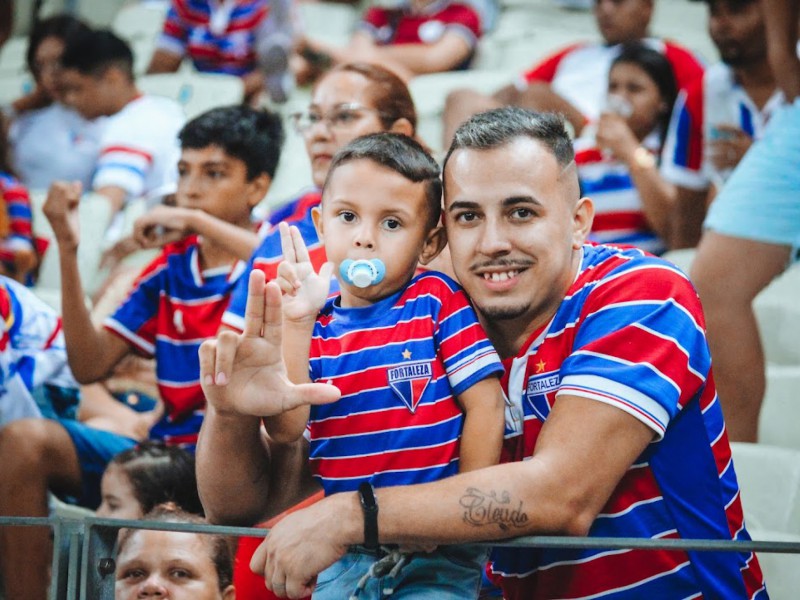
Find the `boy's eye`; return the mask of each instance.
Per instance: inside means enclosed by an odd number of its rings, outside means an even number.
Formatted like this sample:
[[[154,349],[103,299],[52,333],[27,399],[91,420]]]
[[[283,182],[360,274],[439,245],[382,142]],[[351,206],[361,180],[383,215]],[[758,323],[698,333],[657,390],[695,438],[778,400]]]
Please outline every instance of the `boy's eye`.
[[[383,221],[384,227],[389,230],[393,230],[400,229],[401,225],[400,221],[394,218],[388,218]]]
[[[134,568],[130,568],[132,569],[125,570],[122,575],[122,579],[140,579],[146,575],[142,569]]]
[[[208,176],[212,179],[219,179],[223,177],[224,173],[220,170],[212,170],[208,171]]]
[[[356,215],[353,213],[348,211],[341,211],[338,216],[341,221],[348,223],[350,223],[356,220]]]
[[[192,573],[185,569],[181,568],[176,568],[171,571],[171,576],[178,579],[186,579],[192,577]]]

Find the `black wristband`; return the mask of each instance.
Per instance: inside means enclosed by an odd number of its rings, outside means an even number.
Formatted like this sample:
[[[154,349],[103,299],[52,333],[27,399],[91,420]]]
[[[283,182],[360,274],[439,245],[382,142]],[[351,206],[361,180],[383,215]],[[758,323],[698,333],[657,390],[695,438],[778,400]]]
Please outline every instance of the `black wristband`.
[[[358,492],[363,513],[364,519],[364,546],[371,550],[376,550],[379,548],[378,525],[378,505],[373,486],[368,482],[364,481],[359,485]]]

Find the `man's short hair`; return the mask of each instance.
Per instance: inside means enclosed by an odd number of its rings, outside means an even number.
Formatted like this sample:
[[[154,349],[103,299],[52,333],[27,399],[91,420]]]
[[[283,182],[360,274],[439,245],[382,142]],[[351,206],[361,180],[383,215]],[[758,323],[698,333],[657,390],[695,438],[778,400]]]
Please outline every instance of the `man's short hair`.
[[[425,191],[429,214],[428,229],[432,229],[438,224],[441,212],[441,204],[442,186],[438,164],[419,142],[408,136],[396,133],[383,132],[364,136],[357,138],[342,149],[335,155],[330,166],[323,190],[327,187],[336,169],[344,164],[358,160],[369,160],[395,172],[412,182],[425,184]]]
[[[185,125],[178,136],[183,149],[200,149],[212,146],[220,147],[228,155],[244,162],[247,169],[247,179],[251,180],[263,173],[273,178],[277,168],[284,139],[284,133],[280,117],[270,111],[254,109],[244,105],[217,107],[194,118]]]
[[[90,27],[78,19],[68,14],[60,14],[37,21],[34,25],[29,35],[26,56],[26,63],[30,72],[37,78],[39,74],[35,59],[37,49],[44,40],[51,37],[61,40],[66,47],[73,37],[82,35],[90,31]]]
[[[547,147],[555,157],[559,166],[563,169],[574,161],[574,150],[562,116],[554,113],[539,113],[515,107],[504,107],[476,114],[458,128],[445,158],[443,169],[454,152],[460,149],[488,150],[502,146],[518,138],[525,137],[538,141]]]
[[[88,30],[74,36],[67,40],[61,60],[62,67],[66,69],[73,69],[84,75],[100,76],[109,68],[117,68],[127,75],[129,79],[133,81],[133,54],[128,44],[112,32],[108,30]]]

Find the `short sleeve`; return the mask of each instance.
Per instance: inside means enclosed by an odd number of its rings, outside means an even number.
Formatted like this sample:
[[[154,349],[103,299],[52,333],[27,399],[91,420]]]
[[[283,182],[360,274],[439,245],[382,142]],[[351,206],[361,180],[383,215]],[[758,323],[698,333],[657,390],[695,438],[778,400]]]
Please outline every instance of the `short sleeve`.
[[[443,284],[439,293],[441,304],[434,333],[434,337],[438,352],[446,371],[450,385],[455,395],[459,395],[480,381],[491,376],[500,376],[503,372],[502,364],[478,320],[477,316],[466,295],[460,288],[452,289]]]
[[[363,13],[362,18],[358,25],[358,30],[366,33],[377,41],[379,37],[379,31],[383,28],[389,25],[388,15],[387,11],[378,7],[370,7]]]
[[[176,3],[174,1],[170,6],[165,19],[162,31],[157,42],[157,48],[182,57],[186,52],[189,28],[187,23],[183,20],[176,7]]]
[[[666,180],[676,185],[695,190],[706,190],[710,184],[703,168],[703,151],[704,141],[703,126],[704,110],[702,77],[679,94],[673,110],[662,153],[661,171]]]
[[[668,424],[689,401],[699,396],[705,386],[710,369],[710,354],[705,335],[703,318],[698,297],[685,275],[672,265],[654,257],[642,257],[616,269],[591,290],[581,312],[582,322],[576,336],[573,350],[561,366],[561,384],[558,395],[572,395],[590,398],[615,406],[636,418],[652,429],[659,439],[663,436]]]
[[[104,321],[105,328],[118,335],[142,354],[149,357],[154,356],[161,292],[165,287],[164,279],[167,275],[168,264],[166,255],[161,255],[154,260],[142,273],[134,285],[128,297],[116,311]]]
[[[565,57],[580,46],[579,44],[574,44],[563,49],[547,57],[524,73],[522,78],[528,85],[536,81],[547,83],[552,83],[554,79],[560,64]]]

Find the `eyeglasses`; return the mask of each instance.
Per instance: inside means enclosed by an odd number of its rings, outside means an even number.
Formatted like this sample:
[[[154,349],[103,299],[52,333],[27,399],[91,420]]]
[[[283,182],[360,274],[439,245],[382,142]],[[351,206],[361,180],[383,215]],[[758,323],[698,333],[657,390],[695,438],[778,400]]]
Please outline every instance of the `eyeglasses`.
[[[307,110],[294,113],[289,116],[294,128],[298,133],[303,134],[322,121],[332,133],[347,130],[362,118],[365,112],[370,112],[382,116],[386,116],[376,109],[356,103],[337,105],[325,115],[315,110]]]

